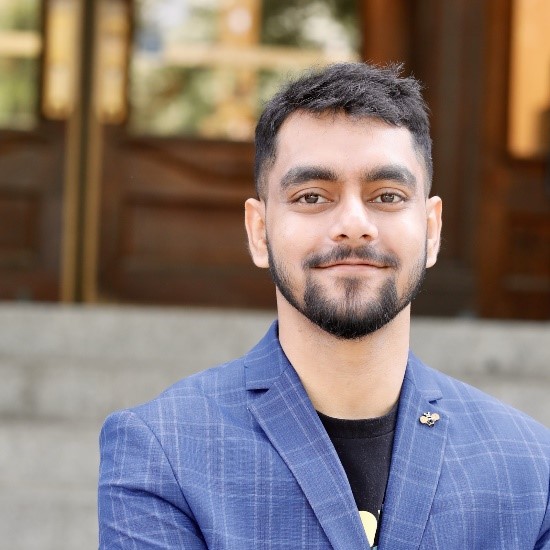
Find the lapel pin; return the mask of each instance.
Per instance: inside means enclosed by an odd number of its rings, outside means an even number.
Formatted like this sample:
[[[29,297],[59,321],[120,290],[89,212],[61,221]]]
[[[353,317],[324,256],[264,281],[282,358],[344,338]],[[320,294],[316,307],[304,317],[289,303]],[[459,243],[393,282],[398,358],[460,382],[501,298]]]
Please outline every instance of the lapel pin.
[[[437,413],[425,412],[419,419],[422,424],[425,424],[429,426],[429,427],[433,427],[435,424],[440,418],[439,414]]]

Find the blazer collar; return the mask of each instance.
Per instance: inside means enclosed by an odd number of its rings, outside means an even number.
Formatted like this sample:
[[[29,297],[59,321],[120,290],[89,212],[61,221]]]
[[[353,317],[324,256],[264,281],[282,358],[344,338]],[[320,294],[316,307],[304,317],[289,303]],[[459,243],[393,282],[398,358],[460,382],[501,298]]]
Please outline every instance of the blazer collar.
[[[428,519],[442,467],[449,422],[449,418],[440,408],[438,402],[443,396],[437,384],[435,373],[423,364],[411,353],[409,359],[400,398],[397,423],[393,446],[391,468],[387,487],[381,528],[380,549],[403,550],[410,550],[419,548]],[[441,418],[431,427],[420,422],[420,418],[427,412],[438,413]]]
[[[366,549],[368,544],[348,481],[334,448],[314,409],[296,372],[286,357],[279,343],[277,333],[277,323],[274,323],[264,338],[245,358],[247,390],[265,390],[249,400],[249,409],[294,476],[309,502],[333,548],[337,550]]]
[[[284,370],[288,368],[292,368],[280,345],[278,337],[278,322],[274,321],[264,336],[256,346],[244,357],[245,371],[245,382],[247,390],[267,390],[274,384]]]
[[[245,358],[246,386],[248,390],[260,390],[249,403],[249,409],[295,477],[335,550],[366,549],[368,545],[347,478],[332,444],[315,411],[296,372],[284,354],[278,339],[278,326],[275,321],[266,335]],[[435,373],[410,353],[400,398],[390,473],[383,512],[379,549],[410,550],[419,548],[429,515],[442,467],[449,419],[437,404],[442,397]],[[420,422],[420,417],[427,412],[438,413],[441,418],[431,427]]]

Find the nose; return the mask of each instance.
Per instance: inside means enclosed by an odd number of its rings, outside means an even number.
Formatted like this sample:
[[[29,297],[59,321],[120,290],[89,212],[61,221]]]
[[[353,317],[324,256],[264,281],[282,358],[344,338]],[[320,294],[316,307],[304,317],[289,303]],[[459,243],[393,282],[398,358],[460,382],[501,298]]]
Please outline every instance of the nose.
[[[361,197],[348,197],[341,201],[341,202],[335,210],[331,231],[331,238],[337,242],[345,242],[349,244],[365,244],[365,241],[370,241],[375,240],[378,236],[378,228],[372,214],[368,209],[368,204],[365,203]]]

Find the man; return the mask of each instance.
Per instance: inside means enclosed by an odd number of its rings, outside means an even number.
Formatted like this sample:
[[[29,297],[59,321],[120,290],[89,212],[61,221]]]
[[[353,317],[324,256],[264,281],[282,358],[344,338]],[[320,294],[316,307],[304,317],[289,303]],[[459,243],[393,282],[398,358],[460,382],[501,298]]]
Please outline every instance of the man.
[[[437,550],[550,548],[550,432],[533,420],[474,389],[426,367],[408,351],[411,301],[419,289],[426,269],[435,263],[440,243],[441,199],[429,196],[432,168],[428,118],[417,81],[401,77],[397,68],[377,68],[364,64],[341,64],[304,76],[281,91],[267,105],[256,130],[256,182],[258,198],[246,200],[245,219],[251,255],[257,266],[269,269],[276,286],[278,320],[259,344],[244,357],[179,382],[150,403],[111,415],[103,429],[99,498],[100,548],[286,549],[416,549]]]

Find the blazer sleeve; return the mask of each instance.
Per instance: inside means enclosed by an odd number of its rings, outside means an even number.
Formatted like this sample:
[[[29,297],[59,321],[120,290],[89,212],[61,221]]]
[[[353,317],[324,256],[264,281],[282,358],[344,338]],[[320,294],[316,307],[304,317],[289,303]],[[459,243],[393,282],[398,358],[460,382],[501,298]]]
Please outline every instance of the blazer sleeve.
[[[101,550],[123,549],[158,550],[181,549],[202,550],[207,548],[204,539],[175,477],[169,461],[159,441],[149,427],[132,411],[122,411],[113,414],[106,420],[100,435],[100,465],[98,503],[99,527],[99,546]]]

